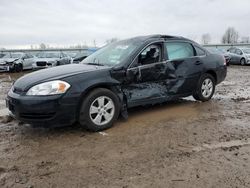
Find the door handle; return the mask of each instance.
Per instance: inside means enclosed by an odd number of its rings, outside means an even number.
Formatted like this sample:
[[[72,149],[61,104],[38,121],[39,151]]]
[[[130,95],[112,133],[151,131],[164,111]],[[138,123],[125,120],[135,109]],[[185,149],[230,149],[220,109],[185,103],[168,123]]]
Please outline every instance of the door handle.
[[[201,65],[203,63],[201,61],[197,61],[196,60],[195,65]]]

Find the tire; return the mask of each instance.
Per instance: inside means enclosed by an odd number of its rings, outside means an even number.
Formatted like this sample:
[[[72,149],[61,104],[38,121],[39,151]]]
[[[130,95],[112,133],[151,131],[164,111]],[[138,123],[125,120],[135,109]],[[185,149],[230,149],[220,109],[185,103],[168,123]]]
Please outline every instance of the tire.
[[[87,129],[91,131],[95,132],[103,130],[110,128],[117,119],[119,115],[120,109],[120,105],[119,98],[111,91],[107,89],[103,88],[98,88],[89,93],[82,103],[79,114],[79,123]]]
[[[241,66],[242,65],[245,65],[246,63],[246,61],[243,57],[240,61]]]
[[[193,96],[196,100],[204,102],[209,101],[212,97],[214,93],[215,89],[215,78],[210,74],[209,74],[206,73],[201,76],[197,85],[196,91],[194,92]]]
[[[14,67],[14,72],[22,72],[23,71],[23,67],[21,63],[17,64],[15,64]]]

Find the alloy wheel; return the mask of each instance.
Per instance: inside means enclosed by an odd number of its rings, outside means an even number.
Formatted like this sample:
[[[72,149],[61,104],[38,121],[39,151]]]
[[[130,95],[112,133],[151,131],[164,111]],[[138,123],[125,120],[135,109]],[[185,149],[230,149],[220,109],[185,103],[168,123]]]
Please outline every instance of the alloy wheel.
[[[207,98],[210,97],[213,92],[213,83],[211,79],[210,78],[206,78],[203,82],[202,85],[201,92],[203,96],[203,97]]]
[[[115,108],[115,107],[114,103],[112,99],[106,96],[100,96],[94,100],[90,106],[89,113],[90,118],[93,123],[99,126],[101,126],[110,122],[114,116]]]

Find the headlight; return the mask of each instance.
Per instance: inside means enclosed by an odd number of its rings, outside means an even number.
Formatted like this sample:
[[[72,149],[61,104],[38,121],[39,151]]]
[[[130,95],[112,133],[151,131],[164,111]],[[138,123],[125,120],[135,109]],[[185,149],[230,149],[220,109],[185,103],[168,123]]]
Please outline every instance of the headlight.
[[[66,92],[70,87],[70,86],[71,85],[66,82],[58,80],[54,81],[51,81],[36,85],[29,89],[26,95],[43,95],[41,96],[47,95],[51,95],[62,94]]]

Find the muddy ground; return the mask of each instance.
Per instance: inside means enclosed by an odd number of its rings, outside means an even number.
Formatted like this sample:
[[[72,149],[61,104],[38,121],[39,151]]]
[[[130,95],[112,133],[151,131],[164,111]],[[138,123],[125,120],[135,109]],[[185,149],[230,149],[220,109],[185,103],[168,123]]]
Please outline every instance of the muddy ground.
[[[215,96],[211,101],[204,103],[196,102],[191,97],[178,101],[152,107],[130,109],[129,114],[129,119],[125,121],[119,120],[114,127],[106,131],[98,133],[90,133],[78,126],[53,129],[34,128],[14,121],[3,123],[6,119],[1,117],[0,130],[0,187],[108,187],[232,187],[250,187],[250,66],[229,66],[228,75],[225,81],[217,87]],[[9,75],[0,73],[0,112],[4,115],[4,98],[12,80],[19,76],[14,74]]]

